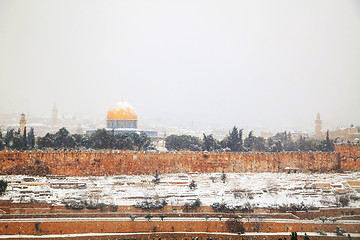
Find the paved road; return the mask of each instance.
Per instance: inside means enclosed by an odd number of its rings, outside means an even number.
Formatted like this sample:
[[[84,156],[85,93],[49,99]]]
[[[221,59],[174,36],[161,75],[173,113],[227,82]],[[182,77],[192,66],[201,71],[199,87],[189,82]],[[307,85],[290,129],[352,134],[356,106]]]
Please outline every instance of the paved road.
[[[7,219],[0,219],[0,222],[65,222],[88,221],[131,221],[130,217],[100,217],[98,218],[29,218]],[[248,219],[246,218],[242,218],[242,222],[266,222],[289,223],[313,223],[320,224],[324,222],[317,220],[307,220],[285,219],[263,219],[259,220],[258,218],[252,218]],[[205,219],[204,217],[200,218],[172,217],[165,217],[163,221],[204,221]],[[333,224],[360,224],[360,220],[338,220]],[[145,217],[138,217],[133,221],[148,221]],[[219,221],[219,218],[209,218],[205,221]],[[161,221],[161,219],[157,217],[153,217],[150,221]],[[225,221],[229,218],[222,218],[221,221]],[[326,224],[330,224],[333,222],[325,221]]]

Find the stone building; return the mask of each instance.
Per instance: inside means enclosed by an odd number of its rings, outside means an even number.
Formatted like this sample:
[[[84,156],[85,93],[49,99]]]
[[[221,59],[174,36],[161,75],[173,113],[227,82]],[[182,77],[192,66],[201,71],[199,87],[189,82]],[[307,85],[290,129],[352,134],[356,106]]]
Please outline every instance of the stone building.
[[[25,115],[26,114],[22,113],[20,119],[20,135],[23,136],[24,136],[26,125],[26,120]]]
[[[356,127],[350,126],[352,127],[344,128],[339,128],[335,130],[331,131],[329,131],[329,136],[330,140],[335,140],[335,142],[340,143],[349,143],[347,142],[354,143],[358,143],[360,138],[360,133]],[[321,114],[317,113],[317,117],[315,121],[315,138],[318,139],[325,139],[326,137],[326,132],[322,132],[322,120],[320,119],[320,115]]]
[[[106,130],[110,132],[114,132],[114,134],[134,133],[144,133],[152,140],[153,144],[159,146],[164,144],[164,137],[159,136],[158,132],[153,130],[139,129],[138,126],[138,118],[137,113],[134,107],[128,103],[124,101],[120,101],[113,106],[107,113],[106,126]],[[89,130],[85,133],[90,134],[97,130]]]
[[[110,109],[107,114],[107,128],[115,129],[118,128],[137,128],[137,114],[135,110],[129,103],[125,102],[121,101],[123,102],[119,102]]]

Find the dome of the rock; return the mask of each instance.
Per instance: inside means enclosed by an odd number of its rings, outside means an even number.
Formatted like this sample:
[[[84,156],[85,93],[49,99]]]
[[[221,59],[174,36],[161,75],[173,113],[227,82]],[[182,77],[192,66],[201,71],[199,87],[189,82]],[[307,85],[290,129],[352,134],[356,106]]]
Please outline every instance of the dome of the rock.
[[[107,127],[110,128],[137,128],[137,114],[135,110],[129,103],[125,102],[121,101],[123,102],[119,102],[110,109],[107,113]]]
[[[137,115],[135,110],[129,103],[125,102],[119,102],[115,105],[108,111],[107,116],[107,120],[137,120]]]

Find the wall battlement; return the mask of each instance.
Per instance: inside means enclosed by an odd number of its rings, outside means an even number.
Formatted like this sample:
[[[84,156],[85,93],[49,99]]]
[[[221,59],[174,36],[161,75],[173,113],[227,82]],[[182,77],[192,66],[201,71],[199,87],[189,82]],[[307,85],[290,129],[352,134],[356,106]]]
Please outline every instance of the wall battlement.
[[[337,145],[334,152],[291,152],[269,153],[248,152],[232,153],[192,152],[134,152],[112,151],[0,151],[0,175],[6,175],[15,174],[38,175],[42,176],[47,175],[90,176],[133,174],[153,174],[157,168],[161,173],[198,172],[204,173],[213,172],[283,172],[285,168],[296,168],[303,172],[321,172],[352,171],[360,169],[360,146],[344,145]]]

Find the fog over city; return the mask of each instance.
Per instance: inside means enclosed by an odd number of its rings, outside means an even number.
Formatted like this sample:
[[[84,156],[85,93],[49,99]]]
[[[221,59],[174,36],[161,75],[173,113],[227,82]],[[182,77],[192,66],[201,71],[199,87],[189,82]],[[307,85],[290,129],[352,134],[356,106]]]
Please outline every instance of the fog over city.
[[[147,1],[143,0],[125,1],[54,1],[42,0],[14,1],[0,0],[0,113],[21,113],[50,116],[52,108],[55,102],[60,114],[80,116],[106,116],[106,111],[122,98],[134,106],[141,120],[154,124],[158,122],[165,123],[169,126],[204,125],[230,127],[235,125],[244,128],[260,128],[272,130],[295,129],[313,131],[316,114],[320,111],[325,129],[360,124],[360,1],[317,1],[199,1]]]

